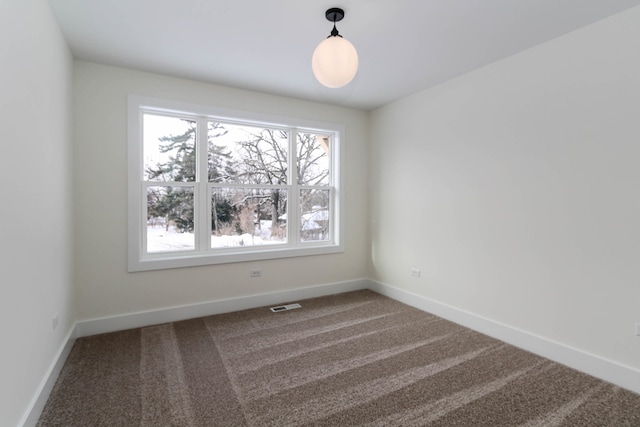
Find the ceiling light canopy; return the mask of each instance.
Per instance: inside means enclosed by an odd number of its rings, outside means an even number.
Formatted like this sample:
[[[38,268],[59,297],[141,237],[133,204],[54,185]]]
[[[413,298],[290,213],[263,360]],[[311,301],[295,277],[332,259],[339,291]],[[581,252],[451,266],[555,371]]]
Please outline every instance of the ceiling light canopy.
[[[313,54],[312,61],[312,66],[313,72],[317,80],[326,87],[333,88],[340,88],[352,81],[356,74],[358,69],[358,55],[354,45],[341,36],[336,28],[335,23],[341,21],[344,17],[344,11],[339,8],[332,8],[327,10],[325,15],[328,20],[334,23],[333,29],[330,35],[317,46]]]

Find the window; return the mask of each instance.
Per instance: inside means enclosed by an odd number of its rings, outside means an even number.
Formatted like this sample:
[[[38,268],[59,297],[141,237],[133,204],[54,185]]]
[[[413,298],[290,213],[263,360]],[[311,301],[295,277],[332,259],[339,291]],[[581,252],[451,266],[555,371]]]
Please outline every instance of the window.
[[[137,271],[341,252],[339,164],[341,125],[269,117],[131,96],[129,100],[129,271]]]

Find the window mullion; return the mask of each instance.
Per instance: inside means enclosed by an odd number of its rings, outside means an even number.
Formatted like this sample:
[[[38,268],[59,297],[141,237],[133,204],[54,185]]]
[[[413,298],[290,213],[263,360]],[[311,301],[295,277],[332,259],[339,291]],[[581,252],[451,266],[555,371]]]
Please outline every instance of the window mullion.
[[[298,129],[292,128],[289,133],[289,169],[291,172],[288,177],[289,181],[288,210],[287,216],[289,243],[294,246],[299,245],[300,241],[300,216],[298,179],[297,158],[297,141]]]
[[[196,250],[201,251],[206,251],[210,245],[210,234],[211,234],[209,217],[210,213],[210,203],[206,203],[209,197],[208,182],[208,122],[206,118],[201,117],[197,119],[196,146],[196,160],[197,164],[196,173],[196,193],[194,199],[194,229],[196,241]]]
[[[341,219],[337,215],[341,208],[340,203],[341,198],[338,191],[341,191],[340,178],[340,152],[337,150],[340,145],[337,140],[338,136],[334,133],[331,138],[330,143],[330,178],[329,182],[330,194],[330,216],[329,231],[334,243],[338,243],[340,240],[340,233],[338,228],[342,226]]]

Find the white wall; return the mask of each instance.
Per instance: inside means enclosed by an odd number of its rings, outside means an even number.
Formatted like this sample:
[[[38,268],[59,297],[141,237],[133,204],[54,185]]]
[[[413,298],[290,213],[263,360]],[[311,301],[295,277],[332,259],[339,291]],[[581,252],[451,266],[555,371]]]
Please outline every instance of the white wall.
[[[3,249],[0,259],[1,282],[0,289],[0,336],[2,340],[0,358],[0,425],[15,426],[24,414],[64,341],[75,319],[72,284],[71,197],[71,96],[72,60],[64,40],[45,0],[3,0],[0,4],[0,26],[3,36],[0,40],[0,124],[1,145],[0,172],[2,191],[0,206],[0,233]],[[56,331],[52,327],[52,318],[58,312],[60,317]]]
[[[290,99],[84,62],[76,61],[74,68],[75,185],[74,194],[76,262],[75,277],[79,291],[79,320],[83,320],[299,288],[367,277],[368,238],[367,234],[367,181],[366,136],[367,114],[359,111]],[[346,238],[345,252],[340,254],[133,273],[127,273],[127,94],[132,94],[232,109],[346,124],[345,152]],[[253,267],[262,268],[262,278],[249,278],[249,270]]]
[[[379,281],[636,369],[640,369],[640,338],[634,335],[634,322],[640,322],[640,44],[640,8],[635,8],[441,85],[406,98],[371,113],[372,157],[372,234],[372,277]],[[422,269],[421,278],[410,277],[411,267]]]
[[[0,330],[3,338],[0,395],[2,423],[17,425],[40,386],[74,321],[311,286],[371,276],[377,280],[636,368],[640,368],[640,338],[633,335],[633,324],[639,321],[640,200],[638,194],[640,144],[640,7],[390,105],[370,114],[317,104],[83,62],[74,62],[44,0],[10,0],[0,3],[0,24],[9,36],[0,40],[0,133],[3,137],[0,174],[4,186],[0,223],[2,239],[12,247],[1,257]],[[347,240],[344,254],[127,274],[126,197],[126,97],[128,93],[265,113],[347,124],[346,155]],[[263,278],[248,278],[249,267],[262,267]],[[371,259],[368,251],[367,218],[372,218]],[[421,268],[422,278],[411,278],[409,268]],[[51,319],[59,312],[59,328],[52,330]],[[74,302],[72,276],[77,285],[77,311]],[[70,132],[73,128],[74,150],[71,154]]]

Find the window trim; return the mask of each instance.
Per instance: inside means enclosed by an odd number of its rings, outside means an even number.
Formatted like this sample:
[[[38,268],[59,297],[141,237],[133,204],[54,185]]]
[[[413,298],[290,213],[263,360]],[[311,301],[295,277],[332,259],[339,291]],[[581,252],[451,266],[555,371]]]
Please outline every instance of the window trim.
[[[161,99],[135,95],[128,95],[128,271],[133,272],[221,264],[339,253],[344,252],[344,189],[340,167],[344,146],[345,125],[297,118],[271,115]],[[303,243],[290,241],[286,246],[277,245],[255,246],[248,248],[229,248],[225,251],[193,252],[144,254],[144,240],[143,233],[146,222],[143,216],[144,212],[142,190],[144,186],[143,149],[142,137],[143,133],[142,120],[143,113],[155,113],[182,116],[187,115],[251,125],[293,128],[327,134],[332,134],[334,145],[331,158],[334,196],[333,219],[330,224],[333,229],[333,241],[307,242]],[[200,183],[194,182],[194,187]],[[293,194],[289,197],[298,197]],[[296,236],[288,236],[292,239]]]

